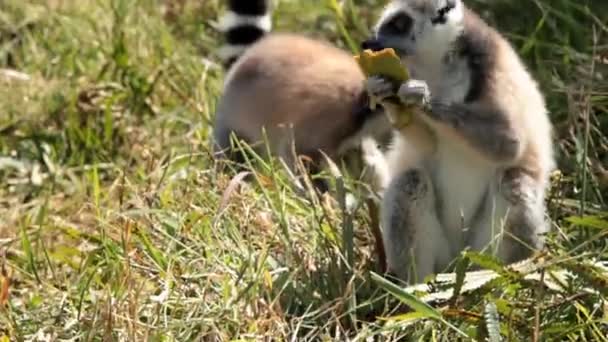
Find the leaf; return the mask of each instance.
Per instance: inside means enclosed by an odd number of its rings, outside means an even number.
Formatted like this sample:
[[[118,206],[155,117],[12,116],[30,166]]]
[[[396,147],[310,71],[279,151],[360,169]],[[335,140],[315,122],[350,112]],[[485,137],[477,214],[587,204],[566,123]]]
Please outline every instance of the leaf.
[[[608,274],[605,268],[590,264],[586,262],[582,262],[578,261],[569,260],[561,263],[560,265],[571,272],[580,280],[584,281],[596,290],[604,294],[608,294]]]
[[[513,278],[520,278],[519,274],[508,269],[500,260],[493,256],[476,252],[471,251],[467,251],[463,253],[465,257],[475,264],[485,269],[491,270],[495,272],[500,275],[507,276]]]
[[[30,239],[29,240],[28,232],[24,226],[21,230],[21,246],[26,256],[28,263],[29,269],[34,275],[37,281],[41,283],[37,270],[36,264],[37,264],[36,258],[33,251]]]
[[[39,308],[44,302],[44,298],[41,296],[37,294],[34,294],[30,299],[29,306],[33,308]]]
[[[386,317],[377,317],[377,319],[386,321],[405,322],[414,322],[427,317],[422,313],[418,312],[408,312],[410,313],[403,314],[399,314],[394,316]]]
[[[151,257],[162,270],[166,270],[167,266],[167,262],[162,253],[155,247],[153,245],[151,241],[145,232],[141,229],[137,229],[136,231],[141,240],[143,244],[145,249]]]
[[[101,191],[101,187],[97,164],[94,164],[90,175],[90,181],[92,186],[93,196],[93,201],[98,215],[96,216],[101,216],[100,213],[100,205]]]
[[[55,249],[50,253],[50,257],[55,261],[65,263],[71,266],[71,267],[78,268],[78,262],[80,261],[81,251],[77,248],[66,246],[60,246],[55,247]]]
[[[453,292],[452,301],[455,302],[457,298],[460,294],[466,275],[466,271],[469,266],[470,262],[466,256],[462,256],[458,262],[455,269],[455,273],[456,277]]]
[[[412,294],[406,292],[401,288],[377,274],[372,272],[371,276],[373,281],[379,284],[379,285],[398,299],[409,306],[414,310],[422,315],[421,318],[431,318],[441,320],[442,318],[441,313],[426,303],[420,300]]]
[[[273,287],[273,281],[271,273],[266,269],[262,271],[264,272],[263,273],[264,283],[268,290],[268,291],[272,291]]]
[[[374,272],[372,272],[371,275],[372,280],[377,283],[383,288],[418,313],[419,319],[428,318],[436,320],[440,322],[460,335],[470,340],[471,338],[469,335],[443,318],[440,312],[428,304],[422,301],[415,296],[407,292],[400,287],[396,285]]]
[[[499,299],[495,299],[494,303],[499,313],[502,313],[503,315],[507,315],[513,310],[511,302],[505,299],[497,298]]]
[[[482,254],[477,252],[468,251],[464,253],[466,258],[472,261],[473,263],[486,269],[492,270],[496,272],[502,272],[504,269],[504,265],[495,257],[486,254]]]
[[[608,229],[608,221],[597,216],[587,216],[581,217],[575,216],[573,217],[566,218],[566,221],[572,224],[584,227],[602,230]]]

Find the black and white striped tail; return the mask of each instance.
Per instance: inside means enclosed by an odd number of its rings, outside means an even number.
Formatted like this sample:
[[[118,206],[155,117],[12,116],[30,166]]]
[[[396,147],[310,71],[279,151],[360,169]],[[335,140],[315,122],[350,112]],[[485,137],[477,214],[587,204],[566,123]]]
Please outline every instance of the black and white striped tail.
[[[226,41],[225,45],[220,48],[219,54],[224,62],[224,66],[228,69],[250,45],[254,43],[260,38],[271,30],[270,0],[228,0],[228,11],[221,19],[220,24],[220,28],[224,33]]]

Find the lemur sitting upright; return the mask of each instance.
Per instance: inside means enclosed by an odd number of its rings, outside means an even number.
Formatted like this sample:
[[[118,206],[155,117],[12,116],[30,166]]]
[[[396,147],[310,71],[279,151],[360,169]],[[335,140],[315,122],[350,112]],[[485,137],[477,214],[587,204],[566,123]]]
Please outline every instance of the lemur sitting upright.
[[[394,147],[388,153],[388,164],[392,174],[382,205],[383,236],[389,271],[407,282],[420,281],[425,276],[440,271],[467,246],[475,250],[489,249],[504,262],[514,262],[528,257],[534,249],[543,247],[543,235],[550,227],[545,217],[545,193],[554,164],[551,127],[544,99],[535,81],[507,40],[458,0],[393,0],[385,9],[376,27],[374,36],[362,45],[373,50],[392,47],[410,70],[412,79],[400,85],[381,77],[370,78],[367,85],[371,93],[380,100],[391,116],[398,115],[398,108],[390,99],[396,95],[402,103],[417,106],[412,123],[401,131]]]

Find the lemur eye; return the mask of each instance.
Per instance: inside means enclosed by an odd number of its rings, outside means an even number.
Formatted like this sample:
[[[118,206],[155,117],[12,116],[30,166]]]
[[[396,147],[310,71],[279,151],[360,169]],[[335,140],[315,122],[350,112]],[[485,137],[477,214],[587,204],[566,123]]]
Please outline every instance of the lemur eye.
[[[382,29],[383,32],[387,34],[397,35],[400,34],[408,33],[412,27],[413,21],[411,17],[405,13],[399,13],[392,18]]]

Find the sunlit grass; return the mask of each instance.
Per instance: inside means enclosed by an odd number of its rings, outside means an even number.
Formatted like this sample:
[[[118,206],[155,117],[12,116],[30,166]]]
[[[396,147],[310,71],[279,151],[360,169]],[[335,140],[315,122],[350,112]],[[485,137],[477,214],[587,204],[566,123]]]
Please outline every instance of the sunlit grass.
[[[345,216],[336,200],[297,195],[279,163],[256,163],[254,181],[236,183],[235,191],[228,190],[235,173],[217,173],[208,145],[215,105],[221,89],[223,72],[214,53],[221,42],[213,23],[222,9],[221,1],[175,1],[170,13],[163,12],[163,2],[131,0],[41,1],[6,0],[0,3],[0,235],[2,279],[0,289],[0,332],[12,340],[59,339],[159,340],[300,339],[363,339],[368,336],[407,337],[421,340],[493,337],[498,333],[512,340],[529,340],[536,334],[546,340],[606,340],[608,279],[587,264],[593,259],[607,259],[608,111],[607,9],[597,1],[470,1],[514,42],[544,89],[554,121],[562,177],[555,181],[549,207],[555,225],[546,252],[547,274],[558,268],[573,272],[563,291],[541,289],[540,283],[504,276],[446,306],[407,314],[399,299],[412,306],[411,298],[392,296],[371,275],[377,269],[368,214],[363,205],[355,209],[352,234],[344,234]],[[281,1],[275,13],[276,28],[327,38],[340,47],[353,50],[367,34],[380,6],[369,1]],[[469,262],[500,269],[504,268],[480,257]]]

